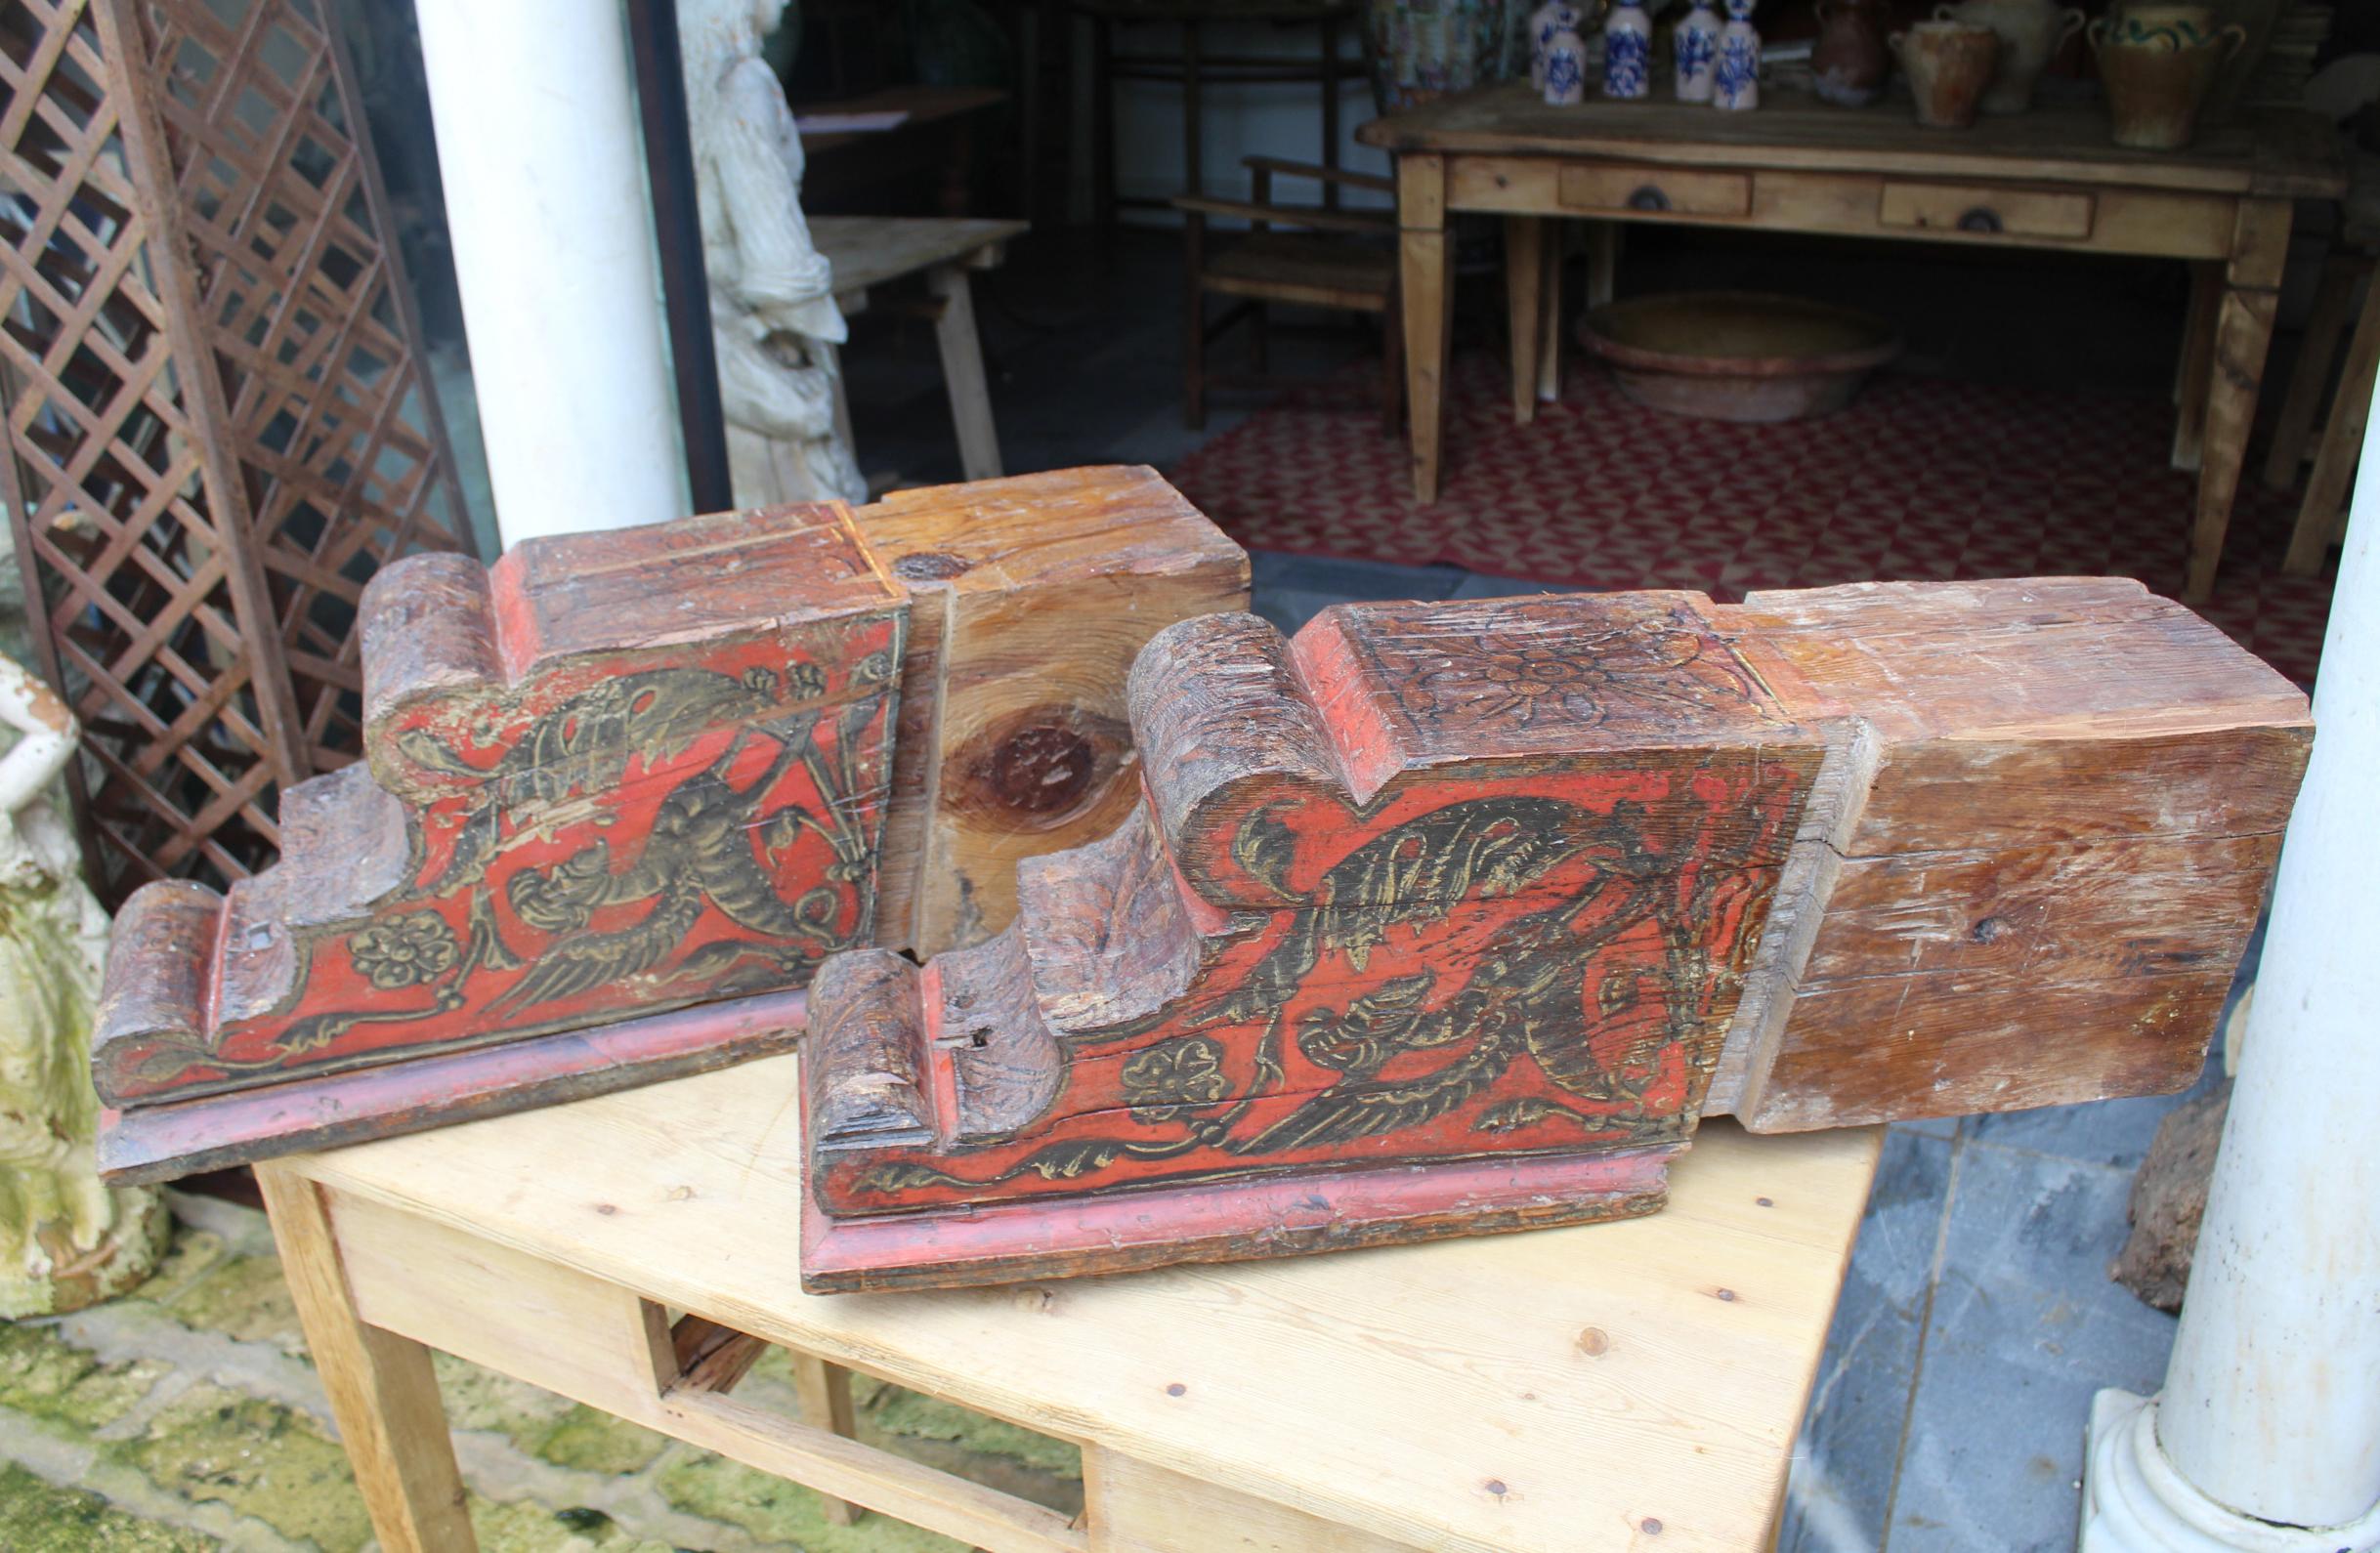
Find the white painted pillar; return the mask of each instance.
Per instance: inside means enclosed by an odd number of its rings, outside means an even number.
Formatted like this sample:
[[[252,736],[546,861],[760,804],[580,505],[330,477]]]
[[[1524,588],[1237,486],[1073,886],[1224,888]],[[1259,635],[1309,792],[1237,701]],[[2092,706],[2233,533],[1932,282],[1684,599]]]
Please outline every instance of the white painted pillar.
[[[2287,834],[2247,1035],[2164,1391],[2149,1402],[2109,1390],[2094,1400],[2082,1532],[2084,1553],[2241,1549],[2286,1553],[2362,1553],[2380,1547],[2380,419],[2373,422],[2365,447],[2316,686],[2314,756]]]
[[[663,522],[686,513],[685,480],[626,44],[617,0],[418,0],[417,9],[455,263],[499,530],[507,547],[529,536]]]

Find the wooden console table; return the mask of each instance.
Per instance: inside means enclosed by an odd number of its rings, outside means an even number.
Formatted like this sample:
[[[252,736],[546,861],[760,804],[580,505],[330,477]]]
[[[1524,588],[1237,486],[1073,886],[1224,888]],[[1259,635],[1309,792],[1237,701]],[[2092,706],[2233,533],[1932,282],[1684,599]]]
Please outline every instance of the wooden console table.
[[[1753,1139],[1726,1121],[1705,1122],[1660,1215],[1617,1223],[1316,1257],[954,1292],[807,1297],[797,1289],[797,1058],[786,1056],[631,1092],[257,1167],[303,1322],[383,1549],[466,1553],[474,1545],[428,1353],[441,1349],[860,1505],[996,1552],[1203,1553],[1222,1546],[1287,1552],[1764,1547],[1878,1153],[1881,1128]],[[1087,1509],[1077,1520],[850,1439],[849,1369],[859,1369],[1083,1445]],[[765,1342],[792,1350],[806,1417],[787,1419],[727,1394]]]
[[[1680,224],[2180,259],[2192,263],[2193,296],[2178,381],[2174,463],[2200,473],[2184,599],[2203,602],[2211,589],[2251,427],[2297,196],[2334,197],[2345,189],[2335,134],[2313,114],[2270,113],[2210,133],[2186,152],[2143,152],[2112,147],[2098,105],[2044,105],[2025,115],[1984,119],[1969,131],[1927,130],[1891,105],[1854,111],[1785,94],[1768,94],[1759,110],[1735,115],[1668,101],[1548,107],[1523,86],[1506,83],[1365,124],[1357,138],[1397,157],[1405,340],[1416,494],[1435,500],[1442,463],[1443,392],[1451,318],[1448,217],[1466,210],[1506,215],[1511,262],[1515,411],[1525,420],[1538,393],[1540,337],[1549,332],[1551,217]]]

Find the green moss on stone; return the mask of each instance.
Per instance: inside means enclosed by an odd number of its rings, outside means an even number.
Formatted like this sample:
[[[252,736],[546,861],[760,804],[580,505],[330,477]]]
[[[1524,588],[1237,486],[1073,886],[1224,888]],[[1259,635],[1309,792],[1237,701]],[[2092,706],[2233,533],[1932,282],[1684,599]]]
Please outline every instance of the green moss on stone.
[[[215,1331],[241,1341],[270,1343],[291,1356],[305,1353],[303,1333],[276,1256],[253,1255],[231,1259],[172,1300],[167,1308],[172,1316],[187,1326]]]
[[[221,1237],[209,1231],[195,1230],[186,1224],[179,1226],[172,1246],[147,1280],[125,1297],[164,1305],[226,1259],[230,1248]]]
[[[942,1442],[975,1452],[1010,1459],[1057,1476],[1079,1481],[1083,1473],[1079,1447],[895,1385],[883,1384],[865,1403],[865,1417],[888,1435]]]
[[[550,1392],[442,1353],[433,1355],[434,1369],[450,1428],[501,1433],[523,1451],[531,1451],[573,1408],[573,1403]]]
[[[963,1553],[963,1544],[882,1515],[864,1514],[849,1528],[828,1522],[820,1495],[810,1490],[707,1453],[688,1454],[663,1468],[654,1482],[666,1500],[684,1512],[733,1524],[761,1538],[790,1544],[806,1553]]]
[[[100,1495],[51,1485],[12,1463],[0,1466],[0,1547],[15,1553],[206,1553],[219,1545],[213,1537],[139,1518],[109,1507]]]
[[[264,1400],[202,1383],[160,1409],[143,1438],[109,1448],[164,1488],[194,1501],[216,1500],[265,1522],[292,1539],[311,1539],[322,1553],[357,1553],[372,1534],[341,1448],[308,1418]]]
[[[650,1466],[669,1444],[668,1438],[592,1407],[574,1406],[532,1448],[535,1454],[558,1466],[607,1474],[629,1474]]]
[[[668,1543],[632,1536],[600,1511],[582,1507],[555,1510],[528,1501],[493,1502],[469,1494],[467,1506],[482,1553],[673,1553]]]

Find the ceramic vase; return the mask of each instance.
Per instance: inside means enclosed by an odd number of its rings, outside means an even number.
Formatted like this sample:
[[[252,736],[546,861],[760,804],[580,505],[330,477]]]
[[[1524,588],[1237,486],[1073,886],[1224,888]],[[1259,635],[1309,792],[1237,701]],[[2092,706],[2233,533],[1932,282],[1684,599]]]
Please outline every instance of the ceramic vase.
[[[2089,34],[2108,100],[2113,143],[2130,148],[2167,150],[2186,147],[2193,138],[2198,114],[2219,72],[2244,41],[2244,30],[2233,24],[2190,40],[2172,26],[2135,29],[2135,19],[2128,16],[2111,26],[2106,17],[2092,21]]]
[[[1543,101],[1551,105],[1576,105],[1584,101],[1587,64],[1586,44],[1575,31],[1565,29],[1553,35],[1545,48]]]
[[[1885,40],[1891,24],[1888,0],[1818,0],[1813,9],[1821,28],[1811,54],[1814,92],[1823,100],[1846,107],[1865,107],[1880,96],[1890,71],[1891,56]]]
[[[1728,20],[1720,31],[1714,71],[1713,105],[1723,110],[1747,110],[1758,106],[1761,37],[1750,21],[1756,0],[1726,0]]]
[[[1993,78],[1981,101],[1981,112],[1993,115],[2021,113],[2030,107],[2036,83],[2052,58],[2085,23],[2081,10],[2058,7],[2050,0],[1962,0],[1935,8],[1935,18],[1990,27],[1999,38],[2000,48]]]
[[[1509,13],[1505,0],[1370,0],[1366,14],[1376,104],[1382,113],[1413,106],[1494,79],[1510,44]]]
[[[1642,100],[1650,96],[1651,21],[1640,0],[1619,0],[1606,20],[1603,69],[1603,96],[1623,101]]]
[[[1712,0],[1694,0],[1691,12],[1676,25],[1673,34],[1677,100],[1687,103],[1708,103],[1712,99],[1721,21],[1712,7]]]
[[[1911,84],[1918,123],[1931,127],[1963,129],[1973,126],[1997,66],[1999,37],[1990,27],[1953,21],[1923,21],[1904,32],[1892,34],[1889,42]]]
[[[1544,93],[1548,85],[1548,51],[1558,34],[1568,33],[1576,37],[1584,29],[1584,15],[1579,7],[1566,0],[1549,0],[1532,14],[1528,22],[1530,76],[1532,89]]]

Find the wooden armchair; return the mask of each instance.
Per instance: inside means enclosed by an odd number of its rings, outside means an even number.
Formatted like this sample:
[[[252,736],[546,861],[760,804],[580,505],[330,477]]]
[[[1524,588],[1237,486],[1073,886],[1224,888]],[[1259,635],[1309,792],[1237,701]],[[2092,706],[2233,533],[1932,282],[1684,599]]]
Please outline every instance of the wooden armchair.
[[[1244,159],[1253,176],[1252,199],[1243,201],[1192,194],[1171,201],[1186,217],[1185,421],[1194,430],[1204,425],[1206,392],[1211,388],[1270,388],[1288,381],[1268,371],[1266,307],[1276,303],[1379,315],[1381,319],[1384,361],[1379,400],[1387,433],[1397,434],[1401,410],[1402,333],[1396,311],[1395,217],[1392,212],[1355,212],[1338,208],[1338,188],[1348,187],[1394,192],[1389,178],[1254,155]],[[1251,324],[1251,372],[1212,372],[1206,364],[1207,346],[1245,317]],[[1325,186],[1324,206],[1274,205],[1271,198],[1274,175],[1316,180]],[[1249,232],[1209,243],[1208,217],[1242,218],[1252,223]],[[1205,298],[1211,292],[1237,300],[1211,320],[1208,318]]]

